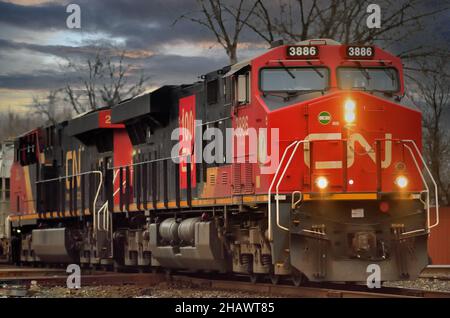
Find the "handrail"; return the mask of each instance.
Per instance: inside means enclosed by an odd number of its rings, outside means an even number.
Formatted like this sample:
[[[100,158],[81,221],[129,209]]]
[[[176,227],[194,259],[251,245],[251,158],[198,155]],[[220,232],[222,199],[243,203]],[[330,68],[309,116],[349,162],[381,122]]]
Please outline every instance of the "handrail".
[[[427,225],[426,229],[415,230],[402,233],[402,235],[406,235],[418,232],[426,231],[429,233],[430,230],[438,225],[440,221],[439,218],[438,187],[427,165],[414,140],[388,139],[382,139],[385,140],[389,140],[402,143],[404,147],[406,147],[411,155],[417,170],[419,173],[424,184],[425,190],[421,191],[421,193],[427,193],[426,202],[422,201],[426,205],[427,213]],[[304,144],[307,140],[295,140],[286,147],[276,171],[274,175],[268,191],[268,238],[269,242],[273,242],[271,196],[273,188],[276,182],[276,225],[281,229],[288,231],[290,230],[280,224],[279,205],[279,187],[285,175],[300,144]],[[422,172],[411,147],[410,147],[404,143],[412,143],[414,148],[434,186],[436,206],[436,221],[431,225],[430,198],[430,189]],[[289,150],[293,147],[295,148],[291,153],[283,170],[282,168]],[[280,178],[279,176],[281,169],[282,171]],[[311,166],[314,163],[310,163]]]
[[[90,171],[71,175],[63,176],[51,179],[41,180],[35,182],[36,184],[62,180],[83,175],[94,174],[98,174],[100,177],[100,182],[98,187],[96,193],[95,197],[93,201],[93,228],[96,230],[100,230],[109,231],[110,223],[110,218],[108,205],[109,203],[107,200],[96,212],[96,206],[99,195],[103,184],[102,179],[103,181],[103,173],[98,170],[93,170],[95,171]],[[117,176],[117,170],[113,178],[113,184]],[[118,190],[113,193],[113,197],[118,194]],[[104,222],[101,223],[101,216],[103,216],[102,220]]]
[[[428,167],[425,160],[419,150],[414,140],[402,140],[402,142],[408,142],[413,145],[416,152],[421,160],[424,167],[428,174],[428,175],[434,186],[435,193],[436,213],[435,211],[436,216],[436,220],[434,224],[430,224],[431,219],[430,216],[429,190],[428,186],[424,180],[423,174],[421,172],[417,162],[414,156],[410,147],[406,145],[404,145],[409,151],[411,154],[418,170],[421,175],[425,185],[427,189],[427,230],[429,231],[433,228],[439,225],[440,220],[439,219],[439,200],[438,202],[439,197],[438,188],[437,184]]]
[[[100,230],[109,231],[110,225],[110,216],[109,205],[109,201],[106,201],[103,205],[99,210],[97,216],[98,220],[97,221],[97,229]],[[113,178],[113,182],[111,183],[115,184],[115,181],[117,177],[119,171],[118,170],[114,173]],[[103,216],[103,226],[100,225],[100,214],[104,215]],[[118,188],[113,194],[113,199],[117,194],[120,190],[120,188]],[[126,180],[125,182],[124,180],[123,185],[126,184]]]
[[[404,235],[422,231],[429,231],[440,223],[439,216],[439,196],[438,187],[436,182],[431,172],[428,167],[426,162],[419,149],[415,141],[410,139],[394,139],[379,139],[380,141],[384,141],[389,140],[395,142],[401,143],[407,149],[411,156],[415,164],[416,168],[420,175],[426,189],[420,193],[427,193],[426,203],[421,200],[426,206],[427,210],[427,229],[423,229],[411,231],[406,232],[401,234]],[[419,157],[429,177],[433,184],[434,188],[435,199],[436,205],[436,220],[434,224],[430,224],[431,219],[430,204],[430,190],[423,174],[416,159],[412,149],[404,143],[411,143],[413,146],[415,151]]]
[[[132,167],[142,165],[149,163],[164,161],[169,160],[180,159],[184,157],[189,157],[194,155],[196,153],[189,153],[191,154],[186,154],[178,156],[172,157],[166,157],[160,158],[144,161],[136,162],[131,164],[118,166],[108,167],[106,168],[109,170],[117,170],[123,168]]]
[[[427,210],[427,227],[429,226],[430,220],[430,209],[429,188],[426,181],[424,176],[420,168],[410,147],[406,145],[402,145],[409,151],[417,169],[420,175],[426,189],[427,190],[420,192],[422,193],[426,193],[426,201],[425,205]],[[414,230],[402,233],[402,235],[405,235],[424,231],[424,229],[420,229],[418,230]]]
[[[74,177],[91,174],[98,174],[100,182],[98,187],[92,205],[93,203],[93,226],[95,230],[97,227],[97,222],[96,224],[97,219],[96,214],[97,213],[96,208],[97,201],[102,187],[103,174],[102,171],[98,170],[94,170],[92,171],[84,172],[76,174],[70,175],[62,176],[55,178],[48,179],[36,181],[35,184],[37,184],[55,181],[59,181]]]
[[[97,224],[97,230],[100,230],[109,231],[110,215],[109,214],[108,202],[107,200],[99,210],[97,214],[97,219],[98,217]],[[100,217],[101,213],[103,216],[103,225],[101,225],[100,220],[101,220]]]
[[[286,231],[290,230],[289,229],[281,225],[280,226],[279,213],[279,187],[282,181],[287,170],[290,165],[295,154],[300,144],[302,144],[306,141],[302,140],[297,142],[285,167],[282,173],[276,186],[276,214],[277,226],[282,229]]]
[[[296,140],[291,143],[285,150],[273,178],[268,191],[268,238],[269,242],[273,242],[272,227],[272,223],[271,204],[271,192],[279,173],[280,169],[281,168],[287,153],[289,149],[296,145],[299,141]]]

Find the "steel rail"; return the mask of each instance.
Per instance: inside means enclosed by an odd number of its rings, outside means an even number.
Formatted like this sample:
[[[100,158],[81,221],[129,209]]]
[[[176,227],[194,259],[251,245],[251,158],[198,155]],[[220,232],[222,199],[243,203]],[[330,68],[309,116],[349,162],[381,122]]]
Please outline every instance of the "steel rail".
[[[371,290],[364,286],[360,285],[350,285],[322,283],[308,283],[307,285],[298,287],[285,284],[253,283],[244,281],[214,278],[197,277],[188,275],[169,275],[161,273],[117,273],[93,271],[82,272],[82,286],[103,286],[130,284],[146,287],[151,286],[156,286],[160,283],[164,282],[172,284],[184,284],[194,289],[195,288],[245,292],[250,292],[285,297],[316,298],[450,298],[450,292],[444,292],[403,288],[385,287]],[[35,281],[42,286],[64,286],[68,277],[65,275],[55,275],[55,270],[47,269],[49,273],[45,273],[45,269],[40,269],[39,276],[34,275],[27,269],[28,276],[18,275],[17,269],[15,274],[8,277],[3,276],[0,280],[7,285],[21,283],[25,286],[29,286],[31,281]]]

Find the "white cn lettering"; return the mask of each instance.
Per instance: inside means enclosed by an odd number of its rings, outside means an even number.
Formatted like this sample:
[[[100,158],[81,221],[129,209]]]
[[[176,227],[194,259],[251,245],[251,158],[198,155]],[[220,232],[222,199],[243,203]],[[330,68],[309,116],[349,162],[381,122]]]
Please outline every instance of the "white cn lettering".
[[[356,133],[349,136],[347,144],[347,168],[349,168],[355,163],[355,144],[358,143],[365,150],[365,154],[376,164],[376,154],[373,148],[361,134]],[[388,133],[385,136],[385,158],[383,159],[381,164],[382,168],[386,168],[390,166],[392,161],[392,134]],[[308,141],[321,140],[342,140],[342,133],[318,133],[309,135],[304,139]],[[315,161],[315,169],[341,169],[343,166],[343,161]],[[305,142],[304,147],[304,161],[306,166],[310,167],[310,142]]]

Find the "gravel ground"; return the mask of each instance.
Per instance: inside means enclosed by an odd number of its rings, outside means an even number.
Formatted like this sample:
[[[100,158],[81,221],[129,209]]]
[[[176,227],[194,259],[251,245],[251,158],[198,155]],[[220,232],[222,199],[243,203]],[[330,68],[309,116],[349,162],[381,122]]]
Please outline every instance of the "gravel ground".
[[[270,297],[266,294],[260,294],[240,292],[233,291],[213,290],[177,284],[175,285],[164,282],[155,286],[147,287],[133,285],[111,286],[85,286],[79,289],[68,289],[65,287],[46,287],[35,285],[30,287],[29,297],[42,298],[257,298]]]
[[[382,286],[389,287],[396,287],[412,289],[420,289],[433,291],[437,291],[450,292],[450,280],[427,279],[423,278],[419,278],[419,279],[411,281],[405,281],[385,282]]]
[[[255,293],[232,291],[216,290],[203,287],[195,286],[180,282],[172,283],[163,282],[155,286],[120,285],[84,286],[79,289],[68,289],[64,286],[51,287],[41,286],[33,283],[28,292],[27,297],[38,298],[265,298],[269,297],[272,298],[275,296],[262,293]],[[398,287],[403,288],[450,292],[450,280],[426,279],[419,279],[412,281],[407,281],[385,282],[382,286],[389,287]]]

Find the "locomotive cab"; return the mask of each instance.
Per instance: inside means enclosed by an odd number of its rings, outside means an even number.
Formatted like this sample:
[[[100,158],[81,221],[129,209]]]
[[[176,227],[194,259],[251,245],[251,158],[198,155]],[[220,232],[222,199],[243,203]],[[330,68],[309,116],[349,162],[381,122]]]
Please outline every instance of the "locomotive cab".
[[[245,127],[258,127],[258,113],[252,117],[250,113],[261,107],[268,129],[279,129],[279,161],[273,174],[267,175],[256,173],[269,197],[269,234],[275,271],[281,273],[291,266],[312,280],[366,281],[368,267],[374,264],[380,267],[381,280],[391,280],[417,277],[428,262],[426,250],[429,229],[438,223],[430,223],[430,196],[436,193],[431,175],[427,173],[421,153],[421,116],[419,112],[398,104],[404,93],[402,64],[399,59],[373,46],[349,46],[326,40],[313,40],[291,45],[278,47],[252,61],[253,82],[252,87],[254,100],[250,107],[237,106],[236,117],[255,118],[253,122],[249,119]]]

